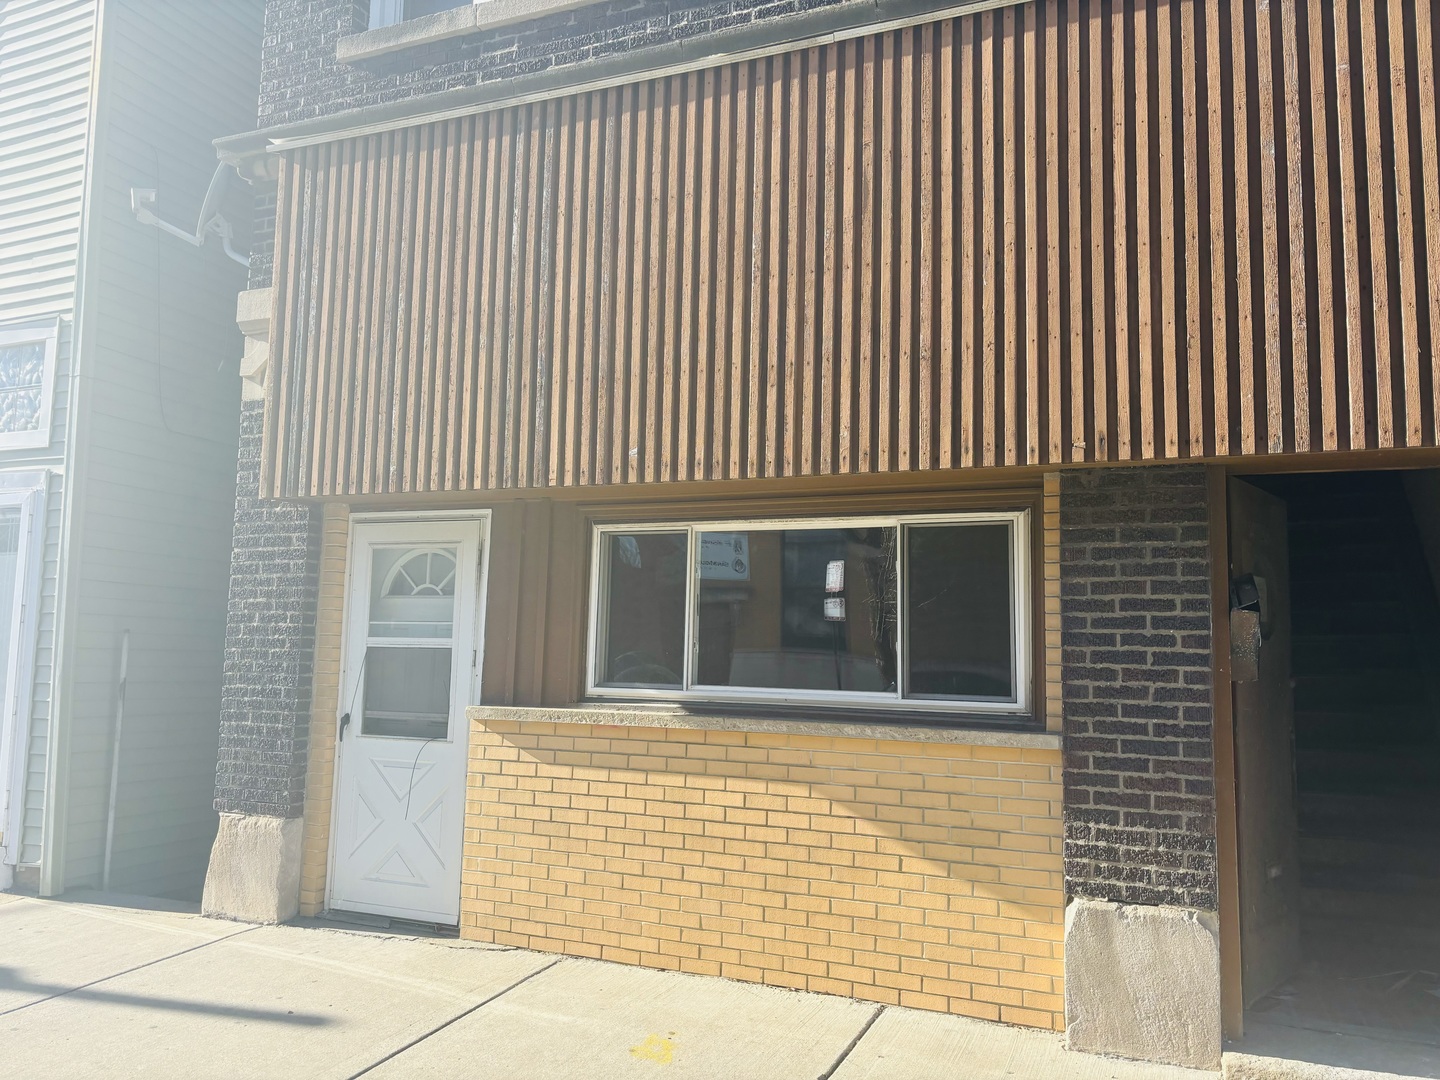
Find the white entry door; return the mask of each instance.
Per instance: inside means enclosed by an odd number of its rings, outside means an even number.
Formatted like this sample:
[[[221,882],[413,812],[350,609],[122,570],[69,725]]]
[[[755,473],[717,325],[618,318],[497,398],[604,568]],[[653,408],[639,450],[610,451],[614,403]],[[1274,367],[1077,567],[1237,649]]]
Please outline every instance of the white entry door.
[[[481,652],[484,521],[472,518],[398,522],[363,521],[353,525],[341,700],[329,907],[446,924],[458,923],[467,744],[464,708],[477,700]]]

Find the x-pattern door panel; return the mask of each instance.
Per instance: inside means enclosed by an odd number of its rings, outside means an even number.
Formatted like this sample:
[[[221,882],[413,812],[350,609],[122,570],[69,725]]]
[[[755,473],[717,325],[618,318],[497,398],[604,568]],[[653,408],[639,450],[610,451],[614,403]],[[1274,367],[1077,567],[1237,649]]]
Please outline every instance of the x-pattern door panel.
[[[354,527],[347,606],[344,693],[339,723],[338,778],[329,906],[447,924],[458,921],[466,756],[464,709],[477,690],[483,537],[482,521],[469,519],[416,522],[361,522]]]

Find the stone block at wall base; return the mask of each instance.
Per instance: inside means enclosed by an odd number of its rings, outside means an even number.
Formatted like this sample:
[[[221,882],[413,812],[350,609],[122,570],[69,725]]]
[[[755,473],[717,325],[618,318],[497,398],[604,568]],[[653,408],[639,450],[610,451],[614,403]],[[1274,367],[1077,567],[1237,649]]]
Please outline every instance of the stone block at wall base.
[[[221,813],[218,834],[212,849],[202,900],[202,915],[269,924],[287,921],[298,914],[303,828],[303,819]]]
[[[1186,908],[1133,905],[1078,899],[1067,908],[1065,930],[1065,980],[1066,1042],[1070,1049],[1204,1069],[1217,1069],[1221,1063],[1220,964],[1218,926],[1215,915]]]

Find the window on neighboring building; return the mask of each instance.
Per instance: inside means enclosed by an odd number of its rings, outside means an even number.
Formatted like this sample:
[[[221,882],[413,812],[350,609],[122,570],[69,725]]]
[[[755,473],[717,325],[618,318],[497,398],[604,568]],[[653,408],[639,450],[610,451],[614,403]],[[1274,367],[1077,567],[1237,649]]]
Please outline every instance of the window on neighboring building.
[[[370,17],[370,29],[382,27],[456,8],[467,7],[484,0],[371,0]]]
[[[36,323],[0,325],[0,449],[45,447],[49,443],[51,398],[53,385],[58,324],[53,320]]]
[[[1028,515],[1018,512],[905,517],[599,527],[596,533],[588,689],[599,696],[821,703],[857,706],[1024,711],[1028,697]]]

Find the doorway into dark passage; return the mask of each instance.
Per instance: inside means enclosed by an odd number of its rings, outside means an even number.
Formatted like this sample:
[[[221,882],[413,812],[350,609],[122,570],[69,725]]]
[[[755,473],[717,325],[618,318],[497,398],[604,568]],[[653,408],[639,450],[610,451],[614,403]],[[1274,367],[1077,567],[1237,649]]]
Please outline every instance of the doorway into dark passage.
[[[1247,1030],[1275,1026],[1377,1038],[1440,1049],[1440,470],[1243,477],[1231,485],[1232,608],[1255,598],[1254,590],[1235,591],[1236,523],[1255,507],[1237,504],[1237,485],[1250,485],[1263,505],[1284,504],[1288,590],[1261,583],[1259,593],[1283,593],[1289,616],[1289,660],[1293,715],[1293,845],[1275,845],[1275,786],[1285,782],[1265,755],[1283,754],[1283,746],[1246,737],[1246,725],[1256,724],[1257,692],[1235,683],[1237,809]],[[1291,887],[1288,911],[1264,924],[1268,877],[1289,873],[1277,849],[1298,855],[1298,888]],[[1247,847],[1265,849],[1261,864],[1247,869]],[[1232,628],[1243,635],[1246,623],[1232,614]],[[1268,961],[1252,973],[1252,955]]]

